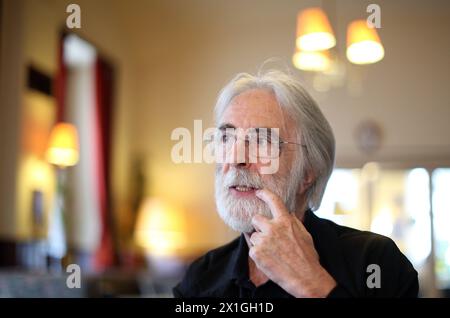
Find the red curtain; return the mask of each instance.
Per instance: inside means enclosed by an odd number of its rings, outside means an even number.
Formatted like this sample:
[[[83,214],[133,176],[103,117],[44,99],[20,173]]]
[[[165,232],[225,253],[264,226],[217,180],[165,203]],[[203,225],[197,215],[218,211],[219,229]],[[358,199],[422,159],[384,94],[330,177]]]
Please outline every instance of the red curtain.
[[[110,192],[110,177],[111,142],[111,135],[112,131],[111,126],[112,118],[114,82],[113,84],[114,72],[112,66],[100,56],[98,56],[95,65],[96,119],[96,137],[97,153],[97,168],[98,192],[100,196],[101,241],[95,256],[94,265],[97,270],[102,270],[114,264],[116,259],[114,250],[113,237],[113,219]]]

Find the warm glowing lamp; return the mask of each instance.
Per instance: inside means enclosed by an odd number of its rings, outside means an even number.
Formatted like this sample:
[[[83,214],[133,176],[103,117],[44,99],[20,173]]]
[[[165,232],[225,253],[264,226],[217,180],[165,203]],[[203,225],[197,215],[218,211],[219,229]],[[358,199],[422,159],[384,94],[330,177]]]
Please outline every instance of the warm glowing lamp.
[[[62,270],[62,258],[67,254],[66,237],[66,230],[67,226],[65,216],[65,202],[66,180],[66,167],[74,166],[79,161],[79,146],[77,129],[74,125],[61,122],[54,126],[50,134],[49,142],[46,154],[46,158],[48,162],[57,166],[57,196],[55,210],[50,221],[48,237],[48,253],[53,260],[51,266],[60,271]]]
[[[50,135],[49,144],[46,155],[47,161],[51,163],[60,167],[67,167],[75,165],[78,161],[79,157],[79,152],[78,135],[76,127],[74,125],[67,123],[58,123],[52,130]]]
[[[336,44],[336,40],[332,28],[326,15],[322,9],[318,7],[313,8],[309,8],[302,11],[298,14],[297,21],[297,32],[296,45],[299,50],[304,51],[310,51],[325,50],[334,47]]]
[[[138,245],[143,248],[149,253],[156,256],[176,256],[177,252],[185,246],[185,226],[182,211],[166,203],[154,198],[146,198],[142,203],[139,209],[136,225],[135,234],[135,240]]]
[[[328,51],[298,51],[294,55],[292,60],[295,67],[301,70],[308,71],[325,71],[329,69],[331,65],[331,60]]]
[[[367,24],[367,20],[356,20],[349,24],[347,32],[347,49],[346,54],[349,61],[356,64],[369,64],[379,62],[384,56],[384,49],[379,37],[375,28],[370,28]]]

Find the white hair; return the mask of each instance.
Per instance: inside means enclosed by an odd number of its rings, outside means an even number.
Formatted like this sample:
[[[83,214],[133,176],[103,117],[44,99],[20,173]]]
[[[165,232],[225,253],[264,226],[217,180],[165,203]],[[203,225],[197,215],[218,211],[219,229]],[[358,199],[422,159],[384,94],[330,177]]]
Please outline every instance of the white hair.
[[[220,124],[220,120],[225,110],[229,105],[234,97],[248,90],[255,89],[264,89],[273,92],[278,103],[294,121],[296,125],[297,142],[301,143],[304,147],[299,146],[294,165],[301,165],[302,177],[307,173],[312,174],[313,182],[306,191],[307,206],[314,211],[319,208],[328,180],[334,167],[335,151],[335,141],[332,129],[317,104],[296,78],[289,74],[278,70],[269,70],[253,75],[246,73],[239,73],[222,89],[217,99],[215,110],[215,117],[216,125]]]

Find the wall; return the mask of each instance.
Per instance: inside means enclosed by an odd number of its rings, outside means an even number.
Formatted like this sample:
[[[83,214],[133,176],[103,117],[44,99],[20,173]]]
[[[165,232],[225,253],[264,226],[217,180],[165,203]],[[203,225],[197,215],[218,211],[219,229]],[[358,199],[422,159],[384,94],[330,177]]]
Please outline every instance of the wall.
[[[21,2],[2,1],[1,17],[0,21],[1,25],[0,82],[0,125],[1,129],[0,138],[0,155],[1,159],[0,170],[0,238],[5,239],[9,239],[14,238],[16,221],[15,216],[16,203],[15,199],[17,162],[19,150],[19,141],[20,137],[19,120],[21,112],[19,107],[22,90],[22,84],[23,78],[21,70],[21,59],[23,50],[21,41],[15,41],[16,36],[20,38],[23,30],[22,23],[22,16],[21,12],[22,6]]]
[[[137,153],[144,153],[147,157],[146,173],[150,181],[147,192],[165,199],[184,203],[194,225],[202,221],[190,238],[199,246],[224,242],[234,235],[222,226],[215,212],[213,196],[213,167],[205,164],[176,165],[171,162],[170,151],[174,143],[170,138],[171,131],[177,127],[193,128],[193,119],[203,119],[205,126],[212,125],[212,110],[218,90],[236,73],[242,71],[255,72],[268,57],[279,57],[289,64],[294,48],[296,13],[306,6],[321,5],[322,1],[273,1],[268,0],[230,1],[207,1],[203,0],[173,1],[136,1],[131,4],[120,4],[133,47],[141,68],[137,74],[138,84],[136,104],[132,109],[132,128],[131,149]],[[361,167],[367,160],[398,161],[409,164],[443,161],[448,163],[450,156],[450,128],[448,124],[450,92],[447,88],[450,78],[450,62],[448,58],[450,51],[450,16],[449,3],[444,1],[378,1],[382,10],[382,28],[379,33],[386,49],[385,59],[379,63],[367,66],[352,66],[345,58],[346,25],[353,19],[367,17],[366,6],[373,1],[323,1],[336,32],[338,44],[335,51],[345,63],[347,79],[342,86],[323,93],[314,90],[311,75],[295,71],[318,102],[333,128],[337,139],[337,165]],[[364,119],[374,119],[381,125],[383,132],[382,148],[373,157],[360,152],[355,139],[355,130]]]

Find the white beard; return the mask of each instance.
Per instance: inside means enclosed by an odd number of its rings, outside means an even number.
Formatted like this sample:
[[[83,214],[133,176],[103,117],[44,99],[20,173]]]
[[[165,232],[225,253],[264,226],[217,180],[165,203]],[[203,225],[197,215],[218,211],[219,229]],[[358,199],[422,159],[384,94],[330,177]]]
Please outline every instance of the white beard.
[[[282,200],[290,212],[295,211],[296,203],[296,195],[300,179],[299,173],[294,171],[291,176],[284,177],[272,175],[269,180],[263,182],[261,176],[255,172],[252,172],[244,168],[231,168],[224,177],[221,168],[219,164],[216,169],[215,188],[215,196],[217,209],[220,216],[225,223],[231,228],[236,231],[244,233],[251,233],[254,229],[250,219],[257,213],[272,219],[272,214],[267,204],[257,197],[245,198],[234,198],[229,187],[237,184],[244,186],[256,188],[266,188],[279,196]]]

